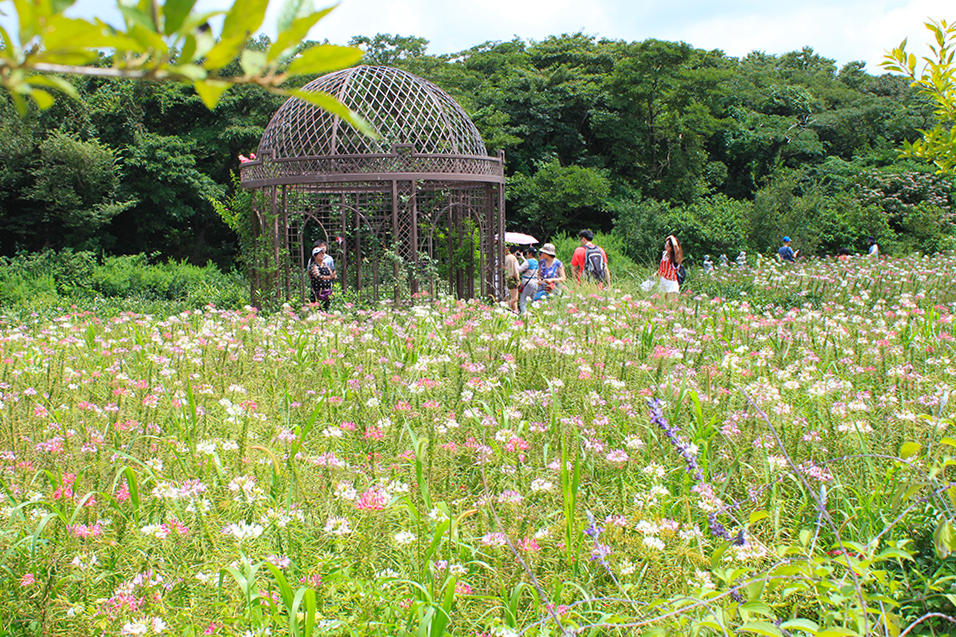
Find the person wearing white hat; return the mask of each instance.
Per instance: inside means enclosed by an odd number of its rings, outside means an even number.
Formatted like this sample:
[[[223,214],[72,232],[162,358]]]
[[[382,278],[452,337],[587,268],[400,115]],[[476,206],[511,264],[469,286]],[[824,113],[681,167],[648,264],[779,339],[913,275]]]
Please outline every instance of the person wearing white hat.
[[[322,302],[323,310],[329,311],[332,293],[332,284],[336,276],[334,268],[334,261],[327,253],[328,245],[322,240],[316,242],[312,250],[312,256],[308,268],[311,287],[311,303]]]
[[[566,281],[566,276],[564,264],[556,258],[556,253],[555,246],[551,243],[545,243],[539,251],[541,258],[539,263],[538,274],[539,285],[538,286],[538,292],[534,295],[534,300],[539,300],[546,297],[560,289],[560,285]]]

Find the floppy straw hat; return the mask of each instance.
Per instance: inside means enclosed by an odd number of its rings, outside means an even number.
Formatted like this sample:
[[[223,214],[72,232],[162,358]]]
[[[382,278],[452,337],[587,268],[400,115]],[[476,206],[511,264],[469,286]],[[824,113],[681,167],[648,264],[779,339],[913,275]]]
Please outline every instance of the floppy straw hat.
[[[545,243],[541,248],[539,252],[553,257],[556,256],[556,252],[555,247],[552,243]]]

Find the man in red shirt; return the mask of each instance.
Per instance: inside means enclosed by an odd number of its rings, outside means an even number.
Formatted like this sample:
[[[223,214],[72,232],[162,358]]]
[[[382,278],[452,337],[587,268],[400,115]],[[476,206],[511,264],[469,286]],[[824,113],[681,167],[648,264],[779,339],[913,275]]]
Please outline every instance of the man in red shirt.
[[[599,289],[604,289],[605,284],[609,282],[610,277],[607,256],[604,250],[593,243],[593,233],[589,230],[582,230],[579,234],[581,244],[573,253],[571,265],[576,281],[580,283],[582,274],[587,274],[588,279],[596,283]]]

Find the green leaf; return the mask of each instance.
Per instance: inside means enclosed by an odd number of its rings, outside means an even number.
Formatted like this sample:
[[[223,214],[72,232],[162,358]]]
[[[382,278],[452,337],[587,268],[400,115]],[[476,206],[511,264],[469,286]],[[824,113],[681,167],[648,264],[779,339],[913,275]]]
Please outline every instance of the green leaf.
[[[230,83],[216,80],[204,80],[206,81],[195,82],[193,86],[207,108],[211,110],[214,109],[219,100],[222,95],[231,85]]]
[[[447,581],[445,587],[444,595],[441,601],[441,606],[436,609],[436,614],[433,619],[429,628],[429,637],[441,637],[445,634],[445,630],[450,618],[450,611],[454,601],[456,578],[450,577]]]
[[[54,97],[48,92],[42,89],[35,88],[30,91],[30,95],[41,109],[45,110],[52,106],[54,102]]]
[[[130,496],[130,500],[133,506],[134,519],[139,522],[140,507],[141,503],[140,498],[137,475],[133,469],[127,466],[124,470],[124,474],[126,478],[127,486]]]
[[[193,13],[189,14],[186,18],[183,25],[180,30],[181,33],[194,33],[201,30],[204,33],[208,34],[210,38],[214,38],[212,30],[208,28],[209,23],[212,18],[225,15],[226,11],[207,11],[209,12]]]
[[[378,134],[361,116],[347,108],[346,106],[334,98],[325,93],[312,91],[304,91],[299,88],[288,93],[292,95],[317,106],[334,114],[340,117],[362,133],[373,138],[378,138]]]
[[[60,14],[75,3],[75,0],[51,0],[51,8],[55,14]]]
[[[918,443],[912,442],[905,442],[901,447],[899,453],[899,457],[903,459],[907,459],[913,456],[919,452],[922,446]]]
[[[276,565],[266,561],[265,565],[269,571],[271,571],[276,582],[279,587],[281,597],[287,609],[293,609],[293,603],[295,598],[295,594],[281,570]]]
[[[760,510],[752,512],[749,517],[749,524],[752,525],[756,522],[766,518],[770,517],[767,511]]]
[[[16,108],[21,118],[25,118],[29,111],[28,103],[24,100],[22,95],[16,90],[10,93],[10,94]],[[11,84],[7,84],[7,88],[11,88]],[[12,88],[18,88],[15,84]]]
[[[163,14],[163,30],[166,35],[171,35],[177,32],[184,23],[186,18],[192,10],[197,0],[167,0],[162,8]]]
[[[912,555],[906,551],[902,549],[891,547],[879,553],[876,557],[877,560],[896,559],[913,559]]]
[[[249,76],[259,76],[267,66],[267,61],[266,54],[260,51],[247,49],[242,51],[240,59],[241,66],[245,74]]]
[[[305,51],[291,62],[287,71],[288,75],[314,74],[319,75],[330,71],[348,67],[360,61],[364,54],[361,50],[355,47],[347,47],[323,44],[315,46]]]
[[[227,14],[223,26],[221,36],[223,40],[236,38],[240,38],[243,42],[260,27],[263,21],[268,4],[268,0],[237,0]]]
[[[146,30],[155,32],[155,27],[150,16],[142,11],[138,8],[123,5],[119,3],[118,8],[123,15],[127,22],[128,30],[131,32],[134,26],[137,25]]]
[[[846,636],[851,637],[859,637],[859,633],[843,627],[829,627],[821,631],[817,632],[816,637],[842,637]]]
[[[103,46],[110,46],[109,42],[110,38],[105,35],[102,28],[85,20],[57,16],[49,21],[43,35],[43,42],[44,50],[38,57],[55,52],[60,49],[70,50],[75,52]]]
[[[799,532],[798,537],[799,541],[802,546],[807,547],[809,544],[812,535],[810,529],[803,529]]]
[[[784,637],[783,633],[775,626],[768,622],[757,621],[759,622],[749,622],[741,626],[736,630],[739,632],[748,632],[766,636],[767,637]]]
[[[0,53],[12,57],[14,54],[14,47],[10,39],[8,32],[0,24]]]
[[[200,56],[196,56],[197,42],[196,36],[188,35],[185,38],[179,54],[178,59],[181,62],[191,62]]]
[[[35,76],[30,78],[31,85],[43,85],[58,90],[75,99],[81,99],[74,85],[61,77],[49,75]]]
[[[19,42],[24,43],[30,41],[37,33],[39,22],[34,11],[34,4],[28,0],[13,0],[15,9],[19,22]]]
[[[315,624],[315,619],[317,607],[315,592],[312,588],[309,588],[305,595],[306,608],[305,627],[303,637],[311,637],[312,632]]]
[[[196,62],[206,56],[218,43],[209,31],[197,31],[192,35],[186,37],[179,59],[184,62],[198,63]],[[208,59],[204,64],[209,68],[213,68],[208,64]]]
[[[816,635],[819,628],[818,624],[808,619],[798,618],[783,622],[779,625],[781,629],[790,630],[799,630],[807,633],[811,635]]]
[[[717,634],[726,634],[726,629],[723,625],[712,619],[705,619],[698,622],[697,623],[698,626],[708,628]]]
[[[185,64],[181,65],[175,66],[169,68],[168,71],[170,73],[194,82],[200,82],[206,79],[207,74],[205,69],[201,66],[194,64]]]
[[[288,29],[280,29],[275,42],[270,46],[267,56],[270,61],[282,58],[285,55],[294,51],[296,46],[304,39],[315,24],[329,13],[335,7],[330,7],[319,12],[311,14],[295,20]]]
[[[745,603],[740,606],[741,611],[753,614],[761,615],[771,619],[776,619],[775,615],[768,605],[762,602],[753,601]]]
[[[710,559],[711,568],[716,569],[720,564],[723,556],[730,546],[730,542],[724,542],[715,549]]]
[[[242,35],[229,38],[224,38],[209,51],[206,55],[205,65],[207,69],[212,70],[220,69],[231,62],[237,57],[247,41],[247,36]]]
[[[951,523],[947,520],[942,520],[934,532],[934,544],[938,555],[941,559],[945,559],[951,554],[956,552],[956,533]]]
[[[164,56],[168,50],[167,46],[161,35],[150,29],[138,24],[134,24],[129,32],[129,36],[142,47],[141,51],[151,51]]]
[[[282,32],[288,30],[296,20],[302,17],[315,14],[312,0],[285,0],[279,10],[276,22],[276,27],[278,32]]]

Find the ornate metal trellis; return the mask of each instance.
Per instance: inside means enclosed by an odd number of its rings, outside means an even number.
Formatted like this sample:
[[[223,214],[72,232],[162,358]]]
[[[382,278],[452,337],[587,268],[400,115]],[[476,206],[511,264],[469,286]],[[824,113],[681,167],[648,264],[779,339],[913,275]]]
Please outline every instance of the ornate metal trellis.
[[[253,228],[258,248],[253,269],[253,301],[293,299],[297,293],[305,297],[307,283],[303,274],[313,238],[328,240],[343,288],[376,301],[388,297],[398,302],[418,294],[444,288],[464,299],[479,295],[503,298],[501,270],[503,247],[495,238],[504,234],[504,156],[489,157],[479,132],[460,105],[434,84],[402,70],[386,67],[359,66],[322,76],[303,88],[332,95],[368,121],[379,134],[378,140],[365,136],[335,115],[292,97],[274,114],[261,139],[256,159],[240,166],[242,187],[253,192]]]

